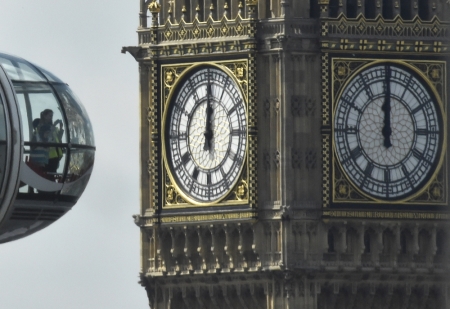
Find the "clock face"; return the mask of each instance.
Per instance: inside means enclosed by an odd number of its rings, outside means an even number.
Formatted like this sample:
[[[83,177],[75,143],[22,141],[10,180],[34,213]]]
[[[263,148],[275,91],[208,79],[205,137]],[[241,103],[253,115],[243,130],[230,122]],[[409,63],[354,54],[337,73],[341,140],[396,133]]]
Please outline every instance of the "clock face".
[[[165,147],[170,174],[187,199],[197,203],[214,203],[226,196],[236,183],[243,167],[247,144],[247,124],[245,103],[240,89],[233,78],[220,69],[213,66],[201,66],[185,75],[172,97],[166,117]]]
[[[439,157],[443,132],[439,109],[435,96],[415,73],[401,66],[390,63],[381,63],[362,70],[348,83],[337,102],[334,119],[334,129],[335,149],[340,164],[346,175],[361,191],[375,198],[387,200],[400,200],[412,195],[427,183],[436,167]]]

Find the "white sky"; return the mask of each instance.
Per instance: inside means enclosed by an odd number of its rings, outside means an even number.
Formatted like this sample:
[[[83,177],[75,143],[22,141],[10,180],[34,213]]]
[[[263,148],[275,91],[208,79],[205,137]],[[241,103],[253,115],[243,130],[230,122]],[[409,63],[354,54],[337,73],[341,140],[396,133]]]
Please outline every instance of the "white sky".
[[[0,245],[0,308],[11,309],[73,309],[99,309],[148,308],[145,290],[138,284],[139,262],[139,228],[133,224],[132,215],[139,212],[139,161],[138,67],[131,55],[120,53],[122,46],[137,45],[137,35],[139,0],[80,0],[76,1],[44,0],[25,1],[11,0],[0,0],[0,50],[26,59],[50,71],[67,83],[83,102],[93,123],[97,149],[94,171],[89,184],[79,201],[71,211],[51,226],[29,237],[9,243]]]

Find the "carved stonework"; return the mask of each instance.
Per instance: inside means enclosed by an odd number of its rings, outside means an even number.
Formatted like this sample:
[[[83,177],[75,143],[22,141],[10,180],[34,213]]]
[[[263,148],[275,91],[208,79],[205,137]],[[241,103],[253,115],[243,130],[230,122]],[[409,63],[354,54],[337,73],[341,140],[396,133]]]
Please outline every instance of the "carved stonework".
[[[291,148],[291,156],[292,167],[295,169],[300,169],[302,164],[303,159],[302,154],[298,149]]]
[[[291,112],[294,117],[314,117],[316,109],[316,100],[309,97],[301,96],[292,96],[291,99]]]
[[[314,150],[307,150],[305,154],[305,165],[308,170],[315,169],[317,165],[317,159],[318,161],[317,152]]]

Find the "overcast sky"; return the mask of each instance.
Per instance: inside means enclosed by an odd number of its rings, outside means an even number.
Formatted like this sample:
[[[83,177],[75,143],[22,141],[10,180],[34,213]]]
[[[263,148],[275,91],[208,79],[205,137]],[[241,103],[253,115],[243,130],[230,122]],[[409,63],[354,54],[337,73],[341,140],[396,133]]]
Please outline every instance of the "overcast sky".
[[[139,161],[138,66],[132,56],[121,54],[121,47],[136,45],[139,7],[139,0],[80,0],[76,1],[44,0],[25,1],[13,0],[0,0],[0,51],[22,57],[50,71],[67,83],[82,101],[88,112],[94,128],[97,151],[93,175],[83,195],[71,211],[51,226],[29,237],[9,243],[0,245],[0,308],[11,309],[81,309],[99,309],[148,308],[145,290],[138,284],[139,264],[139,228],[133,223],[132,215],[139,212]]]

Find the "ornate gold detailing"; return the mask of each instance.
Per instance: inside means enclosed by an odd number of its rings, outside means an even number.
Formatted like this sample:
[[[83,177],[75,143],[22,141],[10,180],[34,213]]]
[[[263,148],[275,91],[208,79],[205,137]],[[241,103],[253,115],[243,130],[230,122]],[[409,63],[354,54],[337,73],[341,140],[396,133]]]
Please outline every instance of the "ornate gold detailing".
[[[413,212],[391,211],[381,212],[383,211],[363,211],[331,210],[323,210],[323,217],[348,218],[356,218],[379,219],[399,219],[422,220],[446,220],[450,219],[450,213],[421,212]]]
[[[246,5],[249,6],[257,6],[258,1],[256,0],[246,0]]]
[[[248,89],[248,78],[247,74],[248,68],[248,64],[246,63],[229,63],[225,65],[227,67],[232,71],[238,82],[244,91],[243,91],[246,98],[247,100],[248,96],[247,97]]]
[[[229,31],[229,28],[228,27],[224,22],[221,29],[221,35],[223,36],[227,36]]]
[[[229,74],[234,76],[235,80],[241,88],[244,98],[247,103],[248,119],[248,145],[246,161],[244,165],[242,175],[225,199],[214,205],[240,205],[248,203],[250,207],[256,207],[256,158],[257,154],[256,125],[256,94],[255,61],[252,56],[248,60],[226,61],[213,63],[220,66]],[[184,63],[186,64],[166,65],[161,66],[161,90],[162,96],[160,113],[162,118],[169,101],[173,89],[185,71],[195,65],[195,63]],[[163,188],[162,192],[163,200],[163,207],[188,207],[193,205],[182,198],[181,192],[175,183],[172,183],[167,173],[163,154]]]
[[[160,177],[159,170],[159,149],[158,145],[159,143],[158,138],[159,132],[158,104],[157,96],[153,95],[150,95],[150,100],[149,105],[147,108],[148,113],[147,116],[149,124],[149,146],[148,163],[149,183],[152,184],[148,189],[150,196],[150,206],[157,210],[159,203],[159,190],[158,185],[154,185]],[[149,92],[152,94],[157,92],[158,79],[157,72],[157,66],[153,59],[148,67],[147,65],[149,80]]]
[[[329,102],[329,88],[330,84],[328,79],[329,77],[329,55],[326,53],[322,55],[322,69],[321,67],[322,78],[322,125],[327,126],[331,125],[330,124],[330,114],[328,106]]]
[[[323,198],[322,203],[324,208],[329,207],[330,201],[330,188],[329,190],[331,178],[330,159],[331,146],[330,143],[330,135],[324,134],[322,136],[322,166],[323,172],[322,176],[323,188],[323,192],[322,194]]]
[[[174,204],[175,203],[177,194],[174,187],[172,186],[167,186],[166,191],[166,203],[170,204]]]
[[[161,5],[155,0],[152,1],[154,2],[151,2],[148,6],[149,11],[153,14],[155,14],[156,12],[156,14],[160,13],[161,7]]]
[[[238,79],[242,81],[244,81],[246,78],[246,70],[245,66],[239,65],[240,66],[236,66],[236,69],[235,74]]]
[[[165,205],[171,205],[184,204],[186,203],[180,195],[179,195],[177,190],[175,186],[171,185],[169,180],[168,184],[166,184],[166,201]]]
[[[346,74],[347,67],[346,69],[346,67],[341,65],[342,66],[338,66],[338,75],[341,76],[345,76]]]
[[[345,15],[341,15],[336,19],[326,19],[322,21],[322,50],[335,50],[356,51],[360,50],[369,51],[395,52],[412,53],[446,53],[450,51],[450,44],[448,40],[448,34],[450,30],[450,25],[447,23],[442,23],[436,16],[430,21],[422,21],[418,16],[410,21],[404,21],[399,15],[393,20],[384,20],[380,15],[374,20],[366,20],[364,16],[360,15],[355,19],[348,19]],[[349,38],[343,39],[342,36],[353,36],[356,38]],[[360,39],[361,35],[365,39]],[[402,40],[398,40],[401,36]]]
[[[164,80],[167,86],[172,86],[175,80],[175,70],[169,69],[165,71],[165,78]]]
[[[214,221],[226,220],[247,219],[254,219],[256,216],[256,214],[252,212],[238,212],[234,213],[229,213],[207,214],[177,216],[163,217],[161,219],[161,223],[187,223],[191,222]]]
[[[235,194],[238,200],[244,200],[248,198],[248,187],[247,183],[243,180],[241,180],[241,181],[237,186],[236,191],[235,189]]]
[[[241,36],[240,40],[233,39],[225,44],[232,45],[235,51],[243,51],[255,48],[254,44],[241,39],[254,37],[256,26],[254,25],[253,18],[243,19],[240,13],[234,19],[229,20],[225,15],[220,20],[214,21],[211,15],[206,21],[200,21],[196,17],[190,24],[183,19],[179,23],[173,24],[171,18],[167,18],[164,25],[159,27],[156,34],[158,43],[169,42],[173,42],[178,46],[184,43],[179,41],[189,40],[208,39],[213,38],[234,37]],[[140,31],[139,36],[140,44],[145,44],[152,43],[149,35],[147,31]],[[224,41],[220,42],[192,42],[193,44],[200,45],[211,46],[211,44],[223,45]],[[154,51],[160,56],[167,55],[166,51],[159,49]],[[213,52],[218,52],[209,48],[204,51]],[[227,45],[225,52],[230,51]],[[187,12],[186,8],[183,9]]]

